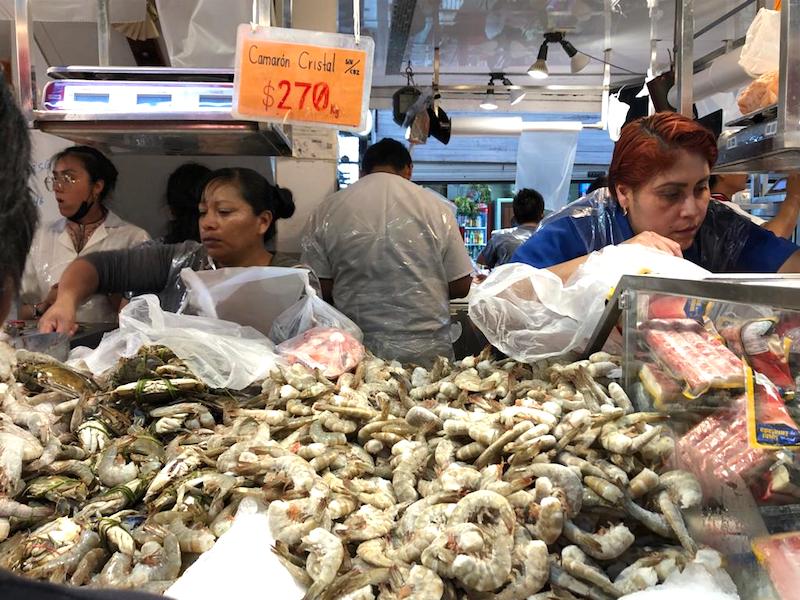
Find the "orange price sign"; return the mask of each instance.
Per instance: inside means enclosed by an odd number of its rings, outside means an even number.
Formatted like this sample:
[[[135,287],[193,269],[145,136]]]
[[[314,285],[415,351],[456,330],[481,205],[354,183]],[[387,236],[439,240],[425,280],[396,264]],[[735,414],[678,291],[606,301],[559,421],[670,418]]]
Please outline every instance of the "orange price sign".
[[[246,120],[317,125],[357,131],[365,129],[369,103],[374,45],[372,38],[362,36],[358,45],[350,35],[277,28],[253,28],[249,25],[240,25],[238,30],[232,114],[237,118]]]

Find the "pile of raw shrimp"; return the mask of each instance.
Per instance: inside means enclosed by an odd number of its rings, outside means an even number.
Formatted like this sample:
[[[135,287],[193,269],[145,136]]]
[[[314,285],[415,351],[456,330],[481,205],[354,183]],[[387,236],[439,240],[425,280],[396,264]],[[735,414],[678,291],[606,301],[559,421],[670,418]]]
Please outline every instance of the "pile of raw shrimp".
[[[192,561],[230,527],[242,498],[254,498],[266,505],[276,556],[307,590],[306,599],[415,598],[615,598],[652,586],[691,561],[697,549],[686,528],[682,512],[702,503],[701,487],[690,473],[669,468],[675,444],[660,414],[636,412],[622,388],[607,378],[619,369],[617,358],[602,353],[570,365],[546,361],[532,366],[509,360],[493,360],[489,351],[454,363],[439,358],[430,370],[408,367],[367,356],[354,371],[331,380],[300,365],[281,367],[259,388],[239,392],[206,389],[166,348],[145,348],[100,381],[36,355],[13,356],[5,347],[0,354],[0,537],[0,566],[28,576],[81,585],[165,591]]]

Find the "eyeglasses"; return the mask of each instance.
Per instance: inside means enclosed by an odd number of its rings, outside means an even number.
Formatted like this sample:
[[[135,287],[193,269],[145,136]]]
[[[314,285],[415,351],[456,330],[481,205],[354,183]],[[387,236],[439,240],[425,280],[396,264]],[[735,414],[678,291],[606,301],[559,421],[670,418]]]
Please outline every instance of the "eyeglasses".
[[[54,191],[58,188],[65,188],[74,185],[79,180],[67,174],[59,175],[54,174],[45,178],[45,185],[49,191]]]

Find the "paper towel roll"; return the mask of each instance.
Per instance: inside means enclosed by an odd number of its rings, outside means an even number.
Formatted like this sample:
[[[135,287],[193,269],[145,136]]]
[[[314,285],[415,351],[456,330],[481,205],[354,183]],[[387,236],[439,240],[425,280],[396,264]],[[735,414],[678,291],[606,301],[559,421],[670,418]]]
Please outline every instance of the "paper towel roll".
[[[697,101],[717,93],[735,90],[747,84],[752,80],[739,64],[739,57],[743,49],[739,48],[722,56],[713,61],[710,67],[694,75],[693,84],[693,100]],[[677,85],[668,92],[668,101],[673,106],[677,106]]]

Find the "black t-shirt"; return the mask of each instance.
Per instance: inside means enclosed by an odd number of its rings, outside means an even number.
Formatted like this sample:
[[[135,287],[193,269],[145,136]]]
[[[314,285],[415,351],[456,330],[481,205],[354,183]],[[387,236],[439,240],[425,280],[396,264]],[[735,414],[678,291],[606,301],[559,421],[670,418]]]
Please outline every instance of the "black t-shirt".
[[[16,576],[0,568],[0,597],[4,600],[163,600],[163,597],[154,595],[122,590],[91,589],[46,583]]]

